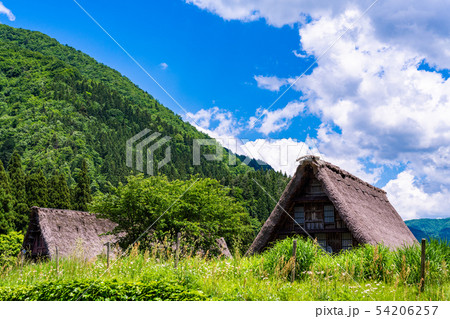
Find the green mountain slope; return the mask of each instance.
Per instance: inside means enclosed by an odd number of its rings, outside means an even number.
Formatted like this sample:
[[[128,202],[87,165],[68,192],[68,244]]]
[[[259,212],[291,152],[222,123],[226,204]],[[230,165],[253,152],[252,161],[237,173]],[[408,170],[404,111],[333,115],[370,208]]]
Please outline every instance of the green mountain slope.
[[[444,240],[450,240],[450,217],[445,219],[421,219],[409,220],[405,221],[406,224],[417,239],[420,240],[423,238],[436,238]]]
[[[108,181],[115,185],[124,181],[127,175],[138,173],[126,166],[126,140],[145,129],[171,137],[172,161],[157,172],[172,178],[185,179],[192,174],[219,179],[225,185],[240,186],[244,191],[236,195],[247,201],[250,211],[261,220],[266,217],[275,204],[268,199],[268,195],[260,190],[261,196],[253,199],[254,178],[260,181],[275,198],[279,197],[288,179],[281,174],[270,171],[255,171],[237,159],[237,165],[228,165],[229,154],[224,148],[223,157],[218,161],[206,161],[203,157],[200,165],[193,165],[193,140],[209,138],[161,104],[118,72],[96,61],[87,55],[70,47],[59,44],[56,40],[41,33],[0,25],[0,158],[6,165],[15,149],[21,154],[25,168],[29,171],[39,166],[48,177],[56,169],[62,171],[68,180],[69,185],[73,185],[83,159],[87,159],[92,190],[106,191]],[[165,146],[156,152],[155,164],[165,157]]]

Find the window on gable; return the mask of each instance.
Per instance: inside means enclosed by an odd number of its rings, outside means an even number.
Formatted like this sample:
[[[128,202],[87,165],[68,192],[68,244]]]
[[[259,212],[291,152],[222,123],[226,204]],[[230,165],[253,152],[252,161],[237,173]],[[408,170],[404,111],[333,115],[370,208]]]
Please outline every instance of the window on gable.
[[[334,213],[334,209],[333,205],[324,205],[324,222],[330,224],[335,222]]]
[[[318,180],[314,180],[311,182],[310,189],[310,193],[313,194],[319,194],[323,192],[322,187],[319,181]]]
[[[294,219],[296,223],[302,226],[304,225],[305,221],[305,216],[304,207],[302,206],[295,206],[294,209]]]

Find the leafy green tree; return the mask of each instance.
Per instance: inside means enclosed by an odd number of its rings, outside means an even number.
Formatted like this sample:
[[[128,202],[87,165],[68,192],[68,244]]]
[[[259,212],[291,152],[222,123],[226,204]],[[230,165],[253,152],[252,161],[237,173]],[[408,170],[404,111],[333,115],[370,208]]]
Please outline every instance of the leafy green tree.
[[[71,200],[70,202],[71,194],[66,179],[64,175],[60,173],[61,174],[55,174],[49,179],[47,189],[48,187],[48,206],[52,208],[67,209],[71,209]]]
[[[241,240],[244,244],[249,244],[253,236],[252,221],[242,204],[229,195],[230,189],[221,185],[218,181],[208,178],[183,181],[178,180],[170,181],[165,177],[153,177],[145,178],[141,175],[136,177],[129,177],[127,184],[112,189],[111,193],[97,195],[89,209],[101,217],[107,218],[119,224],[115,233],[126,232],[126,236],[122,238],[122,243],[125,247],[140,237],[148,227],[152,226],[148,235],[140,239],[141,243],[145,248],[151,241],[161,240],[165,237],[173,238],[177,232],[181,232],[192,247],[206,251],[215,245],[215,239],[223,236],[229,245]]]
[[[35,206],[42,207],[47,207],[48,198],[47,183],[46,178],[41,169],[38,169],[38,171],[29,175],[26,180],[27,203],[29,207]]]
[[[14,199],[14,204],[15,218],[14,222],[16,230],[25,230],[27,226],[29,217],[29,206],[26,202],[26,179],[25,174],[22,167],[21,159],[19,154],[16,150],[12,156],[8,165],[8,169],[11,192]]]
[[[88,205],[91,201],[92,197],[91,195],[90,182],[86,160],[83,160],[80,172],[78,176],[78,180],[74,192],[74,198],[73,202],[74,206],[74,209],[82,211],[88,211]]]
[[[5,234],[13,230],[14,226],[14,220],[15,214],[13,209],[14,205],[14,200],[10,192],[9,179],[3,165],[3,163],[0,159],[0,234]]]
[[[24,235],[20,232],[12,231],[7,234],[0,234],[0,267],[6,265],[14,263],[20,251],[24,239]]]

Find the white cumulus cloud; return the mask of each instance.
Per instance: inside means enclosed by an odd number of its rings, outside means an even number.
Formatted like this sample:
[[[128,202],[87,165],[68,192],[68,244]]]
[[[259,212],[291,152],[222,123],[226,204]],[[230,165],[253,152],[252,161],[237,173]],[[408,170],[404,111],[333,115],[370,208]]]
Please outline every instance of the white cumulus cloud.
[[[450,1],[433,1],[412,0],[380,1],[368,0],[344,0],[340,1],[332,0],[319,1],[314,0],[184,0],[187,2],[218,15],[227,20],[253,21],[264,18],[268,24],[279,27],[299,23],[303,25],[310,20],[316,21],[326,17],[334,18],[349,9],[356,9],[362,12],[373,5],[366,15],[371,19],[376,36],[381,40],[390,44],[395,44],[412,49],[419,53],[427,55],[431,62],[446,67],[450,67],[450,41],[449,37],[450,23],[446,13],[450,11]]]
[[[199,130],[207,134],[211,137],[216,139],[223,144],[224,147],[233,149],[234,141],[236,140],[236,136],[242,131],[241,126],[238,121],[231,112],[225,110],[218,107],[214,107],[209,109],[202,109],[194,113],[187,113],[184,119],[188,121]]]
[[[258,139],[253,141],[243,140],[240,148],[241,152],[240,154],[248,156],[255,159],[264,161],[277,171],[280,171],[291,176],[294,174],[298,164],[296,160],[300,157],[307,154],[314,154],[313,150],[306,143],[298,141],[294,139],[289,138],[287,139]]]
[[[288,103],[285,107],[279,109],[271,110],[263,109],[259,109],[256,116],[250,118],[249,123],[249,128],[256,128],[257,131],[265,135],[269,135],[270,133],[277,132],[281,131],[289,127],[292,119],[296,117],[302,113],[304,109],[304,104],[296,101]]]
[[[287,85],[293,81],[289,79],[287,79],[279,78],[275,76],[267,76],[257,75],[259,76],[254,76],[255,81],[257,82],[257,86],[260,88],[265,89],[272,91],[279,91],[281,87]]]
[[[431,194],[424,191],[421,187],[416,184],[414,175],[412,171],[406,170],[398,175],[396,179],[390,181],[384,188],[388,195],[389,200],[397,210],[403,219],[429,218],[444,217],[443,212],[445,212],[448,207],[448,199],[450,195],[449,189],[444,189],[440,192],[432,193]]]
[[[7,15],[7,16],[10,21],[15,21],[16,17],[15,16],[12,12],[11,10],[6,7],[5,6],[1,1],[0,3],[0,14],[4,14]]]
[[[250,119],[250,126],[266,135],[284,130],[289,127],[293,119],[305,112],[311,112],[321,119],[316,142],[327,159],[362,178],[373,183],[379,180],[384,168],[401,165],[407,169],[386,185],[391,200],[404,218],[449,216],[448,199],[450,184],[450,81],[436,71],[427,71],[420,67],[426,62],[435,70],[450,69],[450,21],[444,13],[450,11],[450,1],[433,1],[425,2],[416,0],[378,1],[366,15],[361,14],[374,1],[362,1],[256,0],[186,0],[197,6],[230,20],[235,19],[246,21],[265,19],[268,24],[276,26],[293,25],[298,22],[300,41],[298,58],[309,56],[321,57],[311,74],[301,77],[295,85],[295,90],[301,91],[301,101],[293,101],[278,109],[258,110],[256,116]],[[257,75],[255,79],[261,88],[277,91],[284,85],[290,84],[289,80],[271,76]],[[355,21],[354,28],[336,41]],[[330,48],[326,55],[320,55]]]

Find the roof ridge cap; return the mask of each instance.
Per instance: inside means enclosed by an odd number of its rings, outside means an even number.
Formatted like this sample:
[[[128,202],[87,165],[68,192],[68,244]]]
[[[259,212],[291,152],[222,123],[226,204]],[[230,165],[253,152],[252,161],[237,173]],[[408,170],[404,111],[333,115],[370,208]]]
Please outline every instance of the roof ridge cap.
[[[91,212],[75,210],[68,209],[52,208],[47,208],[34,206],[30,209],[33,209],[39,211],[51,211],[49,210],[62,211],[72,213],[83,213],[92,214]]]

